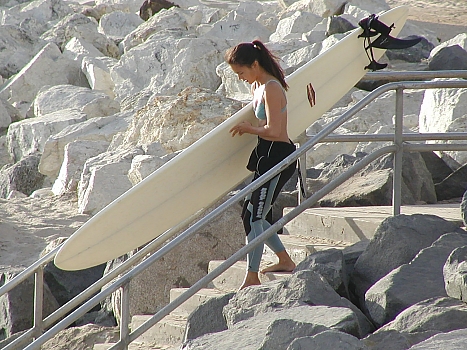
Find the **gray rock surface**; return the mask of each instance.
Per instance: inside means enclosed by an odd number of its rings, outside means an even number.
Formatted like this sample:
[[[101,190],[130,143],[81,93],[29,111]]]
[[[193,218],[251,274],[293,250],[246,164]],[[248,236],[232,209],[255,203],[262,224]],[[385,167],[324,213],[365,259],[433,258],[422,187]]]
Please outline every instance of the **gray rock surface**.
[[[460,246],[459,244],[459,248],[454,249],[447,259],[444,265],[443,270],[445,289],[448,296],[467,302],[467,246]]]
[[[429,246],[441,236],[445,233],[454,232],[464,233],[454,224],[436,216],[415,214],[416,215],[400,215],[388,218],[383,221],[377,229],[367,248],[357,260],[351,279],[349,287],[362,303],[364,295],[369,288],[381,278],[394,269],[402,265],[408,263],[417,255],[420,250]]]
[[[392,320],[403,310],[421,301],[436,297],[447,297],[444,281],[443,268],[447,259],[456,247],[467,245],[467,233],[447,233],[442,236],[429,247],[422,249],[410,262],[399,267],[393,270],[374,284],[365,294],[366,307],[373,322],[378,326],[385,324]]]
[[[239,349],[252,350],[256,349],[283,350],[296,338],[316,334],[329,329],[333,329],[357,336],[359,332],[359,327],[356,315],[350,309],[338,307],[316,306],[297,306],[292,308],[263,313],[254,318],[248,319],[237,323],[225,331],[206,335],[186,343],[180,349],[187,350],[201,349],[206,350],[219,349],[220,346],[227,349]]]

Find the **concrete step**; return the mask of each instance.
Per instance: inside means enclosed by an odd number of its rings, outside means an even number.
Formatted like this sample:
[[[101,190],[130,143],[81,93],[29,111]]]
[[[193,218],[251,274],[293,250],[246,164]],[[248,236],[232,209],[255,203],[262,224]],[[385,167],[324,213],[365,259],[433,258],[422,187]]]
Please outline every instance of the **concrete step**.
[[[324,238],[293,234],[282,234],[280,238],[293,261],[298,264],[302,261],[309,255],[317,251],[333,248],[338,248],[342,249],[351,244],[344,242],[340,242],[329,240]],[[220,290],[224,292],[228,292],[237,291],[242,284],[245,276],[246,268],[246,261],[243,260],[236,263],[226,271],[211,282],[208,287]],[[260,270],[278,262],[274,252],[265,245],[261,262]],[[259,276],[262,283],[269,281],[278,280],[290,275],[292,273],[271,273],[261,274],[260,272]],[[209,263],[208,271],[210,272],[221,264],[224,260],[214,260]]]
[[[137,342],[133,342],[128,346],[128,350],[179,350],[180,346],[181,345],[160,345],[145,343]],[[107,350],[112,347],[116,343],[105,343],[103,344],[94,344],[92,349],[95,350]]]
[[[343,242],[354,243],[372,238],[377,228],[382,221],[393,214],[392,206],[368,206],[366,207],[338,207],[334,208],[328,207],[314,208],[310,208],[306,210],[290,222],[285,226],[290,235],[297,235],[318,237]],[[401,206],[401,214],[411,215],[416,214],[426,214],[439,216],[455,223],[462,227],[463,223],[459,207],[459,203],[420,205]],[[293,208],[284,208],[284,214],[290,212]]]
[[[322,238],[295,234],[291,235],[291,234],[286,235],[282,234],[280,238],[291,258],[297,264],[304,260],[308,255],[321,250],[333,248],[338,248],[342,249],[349,245],[349,243],[340,241],[340,242],[330,240]],[[263,258],[266,262],[266,265],[277,262],[277,258],[274,252],[265,245],[265,248],[263,254]]]
[[[138,338],[135,340],[138,342],[148,344],[155,344],[178,345],[183,341],[186,323],[186,316],[171,313],[168,315]],[[152,315],[136,315],[132,317],[131,324],[131,330],[135,329],[152,317]]]
[[[175,310],[173,312],[174,314],[183,316],[188,317],[195,308],[200,305],[205,301],[211,298],[225,295],[226,293],[216,289],[203,288],[192,296]],[[187,290],[189,288],[172,288],[170,291],[170,301],[173,301]]]
[[[246,266],[246,261],[238,261],[223,273],[212,281],[208,287],[217,289],[224,292],[233,292],[237,291],[242,284],[245,276]],[[291,275],[291,273],[270,273],[262,274],[260,273],[259,275],[261,283],[281,279]],[[209,263],[208,271],[210,272],[221,264],[224,260],[214,260]],[[267,266],[262,262],[260,269],[264,268]]]

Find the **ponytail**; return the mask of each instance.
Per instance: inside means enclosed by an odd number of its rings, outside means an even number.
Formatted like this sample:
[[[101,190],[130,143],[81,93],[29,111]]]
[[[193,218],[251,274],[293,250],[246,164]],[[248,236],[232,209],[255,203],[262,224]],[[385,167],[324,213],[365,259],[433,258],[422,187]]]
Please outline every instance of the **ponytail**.
[[[241,43],[228,50],[225,55],[225,61],[229,64],[234,64],[242,66],[251,66],[256,60],[262,68],[277,79],[285,90],[287,90],[288,86],[285,80],[285,75],[283,70],[278,62],[279,61],[278,57],[271,53],[260,40],[255,40],[250,43]]]

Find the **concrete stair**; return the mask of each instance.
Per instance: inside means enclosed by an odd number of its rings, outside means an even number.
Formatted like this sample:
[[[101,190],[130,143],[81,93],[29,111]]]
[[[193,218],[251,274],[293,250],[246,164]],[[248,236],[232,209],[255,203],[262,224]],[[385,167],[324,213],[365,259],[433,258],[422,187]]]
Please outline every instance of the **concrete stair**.
[[[307,256],[317,251],[333,248],[342,249],[354,243],[371,238],[379,224],[386,218],[392,215],[392,207],[357,207],[353,208],[312,208],[307,210],[285,226],[287,234],[281,235],[281,239],[296,265]],[[128,349],[133,350],[144,350],[148,349],[173,350],[178,349],[184,337],[186,321],[189,314],[199,305],[210,298],[217,297],[236,290],[242,284],[246,269],[246,261],[239,261],[211,282],[208,288],[202,289],[140,337]],[[450,205],[410,206],[401,208],[401,214],[412,214],[417,213],[437,215],[457,223],[461,226],[462,222],[460,215],[459,204]],[[275,254],[265,246],[261,268],[277,262]],[[259,275],[262,283],[284,278],[291,273],[268,273]],[[132,318],[131,327],[133,330],[152,316],[137,315]],[[188,288],[175,288],[170,291],[170,301],[174,300]],[[224,261],[214,260],[209,263],[208,271],[212,271]],[[108,349],[111,344],[96,344],[93,349],[100,350]]]

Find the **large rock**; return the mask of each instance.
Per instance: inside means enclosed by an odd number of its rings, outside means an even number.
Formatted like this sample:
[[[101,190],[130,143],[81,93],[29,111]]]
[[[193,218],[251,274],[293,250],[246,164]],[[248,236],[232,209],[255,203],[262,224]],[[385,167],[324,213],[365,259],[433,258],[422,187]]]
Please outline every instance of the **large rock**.
[[[467,321],[467,309],[464,302],[447,297],[429,299],[418,303],[410,307],[399,314],[394,321],[387,324],[362,340],[371,350],[386,350],[407,349],[411,346],[421,342],[439,333],[446,333],[454,330],[465,329],[465,325]]]
[[[266,43],[271,33],[267,28],[257,21],[248,17],[244,17],[235,11],[232,11],[211,26],[213,27],[204,33],[204,36],[216,38],[227,39],[232,46],[240,42],[246,42],[258,39]]]
[[[465,111],[467,107],[467,89],[429,89],[425,91],[423,102],[420,109],[419,122],[419,133],[425,133],[463,132],[467,131],[466,115]],[[444,152],[460,164],[465,164],[467,161],[467,152],[463,151],[451,151]],[[428,141],[434,143],[465,143],[465,141],[459,140],[453,141]]]
[[[45,176],[38,172],[38,165],[40,157],[38,154],[31,154],[26,156],[18,162],[12,165],[5,165],[0,171],[0,198],[7,198],[12,191],[17,191],[29,196],[31,194],[36,190],[42,188],[44,182]]]
[[[96,117],[105,117],[116,113],[120,111],[120,107],[119,103],[112,99],[104,92],[92,90],[88,88],[69,85],[56,85],[45,87],[40,90],[34,101],[34,113],[37,117],[51,113],[67,109],[73,109],[85,113],[88,119]]]
[[[467,69],[467,51],[462,48],[458,45],[454,45],[441,48],[429,61],[428,68],[433,71],[442,70],[463,70]]]
[[[184,342],[197,338],[205,334],[221,332],[228,329],[225,319],[223,316],[222,311],[223,307],[227,305],[229,301],[234,295],[234,293],[228,293],[222,296],[210,298],[197,307],[189,316],[187,320],[184,339]]]
[[[62,330],[54,337],[43,345],[43,348],[50,350],[62,350],[66,349],[81,350],[88,350],[93,348],[96,344],[109,343],[116,343],[119,339],[119,329],[116,327],[105,327],[92,324],[88,324],[80,327],[72,327]]]
[[[11,291],[5,294],[0,297],[0,326],[2,337],[9,337],[13,334],[33,327],[34,309],[34,277],[31,276]],[[44,318],[56,310],[59,306],[46,284],[44,284],[44,292],[43,315]],[[9,282],[23,270],[22,268],[7,268],[3,265],[0,275],[0,280],[2,286]]]
[[[135,148],[121,149],[102,153],[87,160],[84,165],[78,187],[78,209],[80,213],[95,214],[133,186],[128,177],[128,172],[131,167],[132,160],[135,156],[143,154],[142,147],[133,147]]]
[[[427,299],[437,297],[444,297],[448,296],[445,289],[443,271],[446,260],[454,249],[459,246],[467,245],[467,233],[447,233],[434,242],[430,247],[422,249],[412,261],[393,270],[373,285],[365,294],[366,306],[371,318],[376,325],[380,326],[387,323],[392,320],[402,311],[410,306]]]
[[[348,180],[344,188],[340,187],[332,191],[324,197],[319,202],[321,206],[350,206],[373,205],[391,205],[392,201],[393,170],[393,155],[389,154],[372,163]],[[403,153],[402,188],[401,195],[403,204],[414,204],[418,202],[436,203],[437,199],[434,186],[431,175],[427,169],[423,160],[419,153]],[[332,180],[345,170],[337,166],[341,163],[342,157],[337,157],[336,161],[327,166],[318,178],[317,185],[319,186]],[[348,168],[359,160],[357,157],[345,156],[352,161],[346,163]],[[310,191],[314,193],[317,189],[311,187]]]
[[[224,332],[209,334],[188,342],[183,345],[180,349],[187,350],[201,349],[205,350],[226,349],[237,349],[254,350],[258,349],[279,350],[286,349],[295,338],[317,334],[329,329],[340,331],[353,335],[358,334],[358,325],[357,318],[351,310],[339,307],[317,306],[307,306],[299,306],[262,314],[250,319],[238,323]]]
[[[40,41],[36,44],[33,43],[37,42],[37,38],[31,35],[24,29],[22,29],[15,25],[2,25],[0,33],[0,45],[6,49],[0,52],[0,76],[7,79],[20,71],[42,47],[44,41]]]
[[[175,152],[186,148],[220,124],[241,108],[241,103],[221,96],[205,89],[193,88],[187,88],[175,96],[163,96],[155,97],[142,109],[135,114],[131,123],[124,135],[122,145],[147,145],[158,141],[167,152]]]
[[[463,195],[467,189],[467,163],[457,169],[444,179],[440,182],[435,185],[436,192],[438,200],[447,200],[455,198],[459,198],[463,196]]]
[[[166,11],[162,11],[154,15],[146,22],[141,24],[125,37],[119,45],[123,53],[126,53],[135,47],[143,43],[151,36],[168,29],[172,31],[177,30],[181,32],[182,36],[190,33],[189,27],[200,23],[200,19],[195,18],[197,17],[193,12],[173,7]]]
[[[15,25],[24,29],[36,29],[41,32],[43,32],[49,28],[47,28],[48,22],[57,21],[66,16],[73,13],[72,7],[66,1],[38,0],[28,2],[24,2],[19,6],[15,6],[7,8],[4,13],[3,16],[2,24],[10,24]]]
[[[52,192],[56,195],[60,195],[69,192],[76,193],[82,170],[87,159],[94,157],[108,150],[109,142],[105,141],[85,141],[78,140],[68,143],[65,147],[63,154],[63,161],[58,176],[53,185]]]
[[[22,118],[18,109],[17,109],[5,99],[0,98],[0,132],[2,132],[6,130],[12,122],[14,122],[18,121]]]
[[[322,21],[322,17],[321,17],[310,12],[302,12],[298,11],[293,14],[280,20],[274,33],[270,35],[269,40],[278,42],[284,39],[291,38],[301,38],[303,33],[308,31],[314,27]]]
[[[8,147],[11,157],[14,161],[18,161],[28,155],[36,152],[43,153],[45,145],[49,137],[59,132],[67,126],[79,123],[84,121],[88,118],[85,114],[76,110],[62,110],[41,115],[40,117],[30,118],[11,124],[7,132]]]
[[[410,350],[439,350],[443,349],[460,350],[464,348],[467,341],[467,329],[460,329],[449,332],[437,334],[430,338],[411,347],[410,346]]]
[[[111,39],[100,33],[97,31],[98,23],[94,18],[87,17],[82,14],[75,13],[67,16],[61,20],[51,29],[41,35],[41,39],[54,43],[62,50],[64,49],[68,41],[74,37],[80,38],[92,44],[107,57],[119,58],[120,54],[117,46]]]
[[[448,296],[467,302],[467,272],[466,268],[467,260],[467,246],[463,246],[456,249],[454,249],[447,259],[445,263],[443,268],[444,282],[446,292]]]
[[[465,191],[464,195],[463,195],[460,207],[461,212],[461,216],[463,221],[464,226],[467,226],[467,191]]]
[[[338,249],[328,249],[316,252],[311,254],[298,264],[294,270],[294,272],[305,270],[311,270],[321,275],[338,294],[344,297],[349,298],[347,288],[348,278],[346,270],[346,266],[342,250]]]
[[[460,33],[454,37],[441,43],[434,48],[431,52],[430,55],[430,59],[432,58],[440,51],[444,48],[449,47],[456,46],[456,45],[465,50],[467,50],[467,33]]]
[[[413,215],[399,215],[385,219],[378,227],[366,250],[361,255],[356,262],[349,286],[362,303],[364,299],[364,295],[369,288],[380,279],[394,269],[404,264],[408,264],[422,249],[430,246],[435,241],[445,233],[456,232],[463,233],[464,231],[451,222],[436,216],[430,215],[415,214]]]
[[[84,57],[81,64],[81,69],[91,89],[103,91],[106,94],[113,99],[115,98],[114,89],[115,86],[111,78],[110,74],[110,70],[118,61],[112,58],[92,57]]]
[[[308,270],[304,270],[293,274],[292,276],[260,286],[242,289],[230,300],[228,305],[224,307],[224,314],[229,328],[234,324],[252,317],[256,317],[260,314],[275,311],[300,305],[323,305],[335,307],[346,307],[355,312],[358,317],[360,328],[360,337],[371,332],[373,327],[361,311],[345,298],[340,297],[324,279],[324,278],[315,272]]]
[[[324,331],[316,335],[303,337],[293,340],[287,348],[287,350],[321,349],[346,350],[365,350],[368,348],[359,339],[349,334],[335,330],[327,330],[329,331]]]
[[[129,95],[133,95],[143,90],[148,90],[159,95],[174,95],[189,87],[195,87],[216,90],[220,83],[220,78],[215,74],[216,66],[224,60],[223,56],[225,51],[229,46],[225,39],[215,38],[179,38],[168,35],[161,37],[155,35],[143,43],[123,54],[118,64],[111,69],[111,76],[115,86],[114,92],[118,101]]]
[[[134,30],[141,24],[144,22],[139,16],[134,13],[127,13],[120,11],[116,11],[102,16],[99,22],[98,31],[103,34],[117,42],[123,41],[123,38]]]
[[[49,136],[43,147],[43,152],[39,166],[39,171],[43,174],[53,178],[57,176],[61,168],[64,157],[64,150],[66,145],[74,141],[98,141],[105,142],[109,144],[117,133],[122,132],[127,129],[133,113],[129,112],[124,112],[105,117],[98,117],[89,119],[77,124],[73,124]],[[86,159],[81,160],[83,163]]]
[[[454,171],[444,162],[442,158],[438,156],[435,152],[431,151],[425,152],[420,152],[421,155],[429,172],[431,173],[434,185],[436,190],[436,184],[441,182]]]
[[[80,85],[80,72],[79,68],[74,62],[63,56],[59,48],[53,43],[48,43],[31,59],[29,63],[22,68],[16,75],[9,80],[1,92],[2,96],[8,98],[11,103],[22,103],[26,102],[31,104],[41,88],[47,85],[71,84]]]

